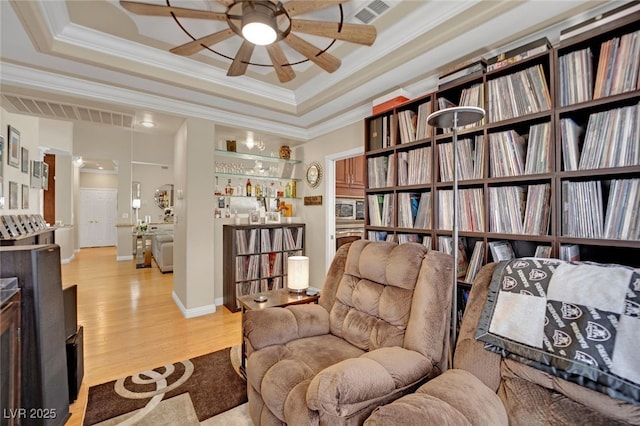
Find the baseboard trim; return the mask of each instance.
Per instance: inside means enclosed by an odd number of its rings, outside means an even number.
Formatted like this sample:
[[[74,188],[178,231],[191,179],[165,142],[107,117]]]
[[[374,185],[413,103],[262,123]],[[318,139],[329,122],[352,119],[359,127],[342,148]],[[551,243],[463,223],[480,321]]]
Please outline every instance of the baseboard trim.
[[[126,256],[117,256],[116,260],[119,261],[129,261],[134,259],[133,255],[128,255]]]
[[[216,304],[202,306],[196,308],[188,309],[184,306],[182,302],[175,292],[176,291],[172,291],[172,298],[180,310],[184,317],[188,319],[216,312]]]
[[[215,299],[215,305],[218,306],[222,306],[224,303],[224,299],[222,298],[219,298]]]
[[[71,262],[74,259],[75,255],[76,254],[72,254],[69,258],[63,259],[61,259],[61,264],[67,264]]]

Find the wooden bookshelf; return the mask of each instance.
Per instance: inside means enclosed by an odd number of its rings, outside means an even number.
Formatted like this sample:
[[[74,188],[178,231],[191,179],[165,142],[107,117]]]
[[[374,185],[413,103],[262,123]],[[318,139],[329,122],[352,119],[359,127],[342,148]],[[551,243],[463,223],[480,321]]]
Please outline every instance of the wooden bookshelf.
[[[458,136],[462,167],[472,167],[459,177],[461,202],[475,202],[477,218],[484,227],[465,224],[464,209],[461,205],[460,236],[463,240],[467,259],[471,259],[476,243],[482,242],[481,264],[493,261],[488,243],[505,240],[510,242],[516,257],[533,256],[539,246],[551,250],[551,257],[559,257],[561,246],[575,244],[580,247],[580,260],[617,263],[640,267],[640,221],[636,208],[640,203],[640,97],[640,83],[636,79],[634,88],[621,77],[617,77],[618,86],[594,100],[593,95],[597,80],[607,79],[598,74],[598,69],[609,70],[601,51],[608,41],[617,38],[626,40],[618,51],[630,56],[631,38],[630,34],[640,31],[640,19],[637,14],[563,41],[559,45],[488,72],[470,75],[442,86],[436,91],[396,106],[390,110],[365,119],[365,152],[368,178],[377,158],[385,157],[394,162],[394,175],[383,178],[384,185],[367,185],[366,196],[385,196],[393,202],[390,223],[371,223],[372,216],[367,205],[365,228],[366,237],[396,241],[410,234],[433,249],[439,249],[438,237],[452,237],[451,226],[445,219],[451,205],[446,196],[452,189],[450,146],[453,137],[449,129],[430,129],[422,137],[409,141],[400,132],[402,116],[414,116],[419,127],[418,108],[429,101],[431,112],[448,103],[474,105],[481,99],[483,109],[489,112],[482,122],[459,129]],[[402,156],[412,149],[430,147],[430,157],[423,159],[423,169],[429,169],[429,180],[402,186]],[[524,226],[521,233],[508,233],[490,223],[497,204],[500,214],[512,221],[524,221],[526,208],[517,213],[500,204],[518,205],[517,200],[531,209],[529,215],[546,222],[546,227]],[[422,206],[421,213],[429,215],[427,228],[411,228],[403,215],[408,210],[406,193],[415,194],[429,193],[429,207]],[[369,130],[372,122],[384,116],[392,125],[388,147],[372,140]],[[567,231],[567,223],[593,221],[593,210],[601,231],[591,234],[581,231],[570,235]],[[617,59],[614,65],[637,78],[639,64],[630,59]],[[573,141],[563,140],[562,119],[575,122]],[[569,205],[588,196],[596,197],[597,209],[582,207],[590,204]],[[578,166],[569,170],[565,168],[564,155],[572,155]],[[579,167],[582,156],[596,155],[591,166]],[[593,133],[591,142],[585,141],[590,119]],[[574,196],[568,197],[566,188],[572,186]],[[592,81],[585,83],[579,79],[589,75]],[[521,150],[520,159],[513,158],[516,150]],[[593,141],[609,141],[601,147]],[[506,99],[512,108],[505,112]]]
[[[232,313],[241,309],[236,297],[262,292],[286,288],[287,284],[287,257],[294,255],[304,255],[305,224],[267,224],[265,225],[223,225],[223,257],[224,261],[223,284],[223,303]]]

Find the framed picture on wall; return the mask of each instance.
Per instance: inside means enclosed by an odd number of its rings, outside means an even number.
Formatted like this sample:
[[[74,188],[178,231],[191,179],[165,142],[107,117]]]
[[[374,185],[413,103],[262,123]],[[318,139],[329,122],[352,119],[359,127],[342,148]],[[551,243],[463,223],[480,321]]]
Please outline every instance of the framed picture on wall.
[[[14,167],[18,168],[20,164],[20,132],[15,128],[9,125],[8,128],[8,147],[7,160],[8,164]]]
[[[31,169],[30,184],[31,188],[38,189],[42,188],[42,178],[41,174],[42,162],[33,160],[31,163]]]
[[[29,172],[29,150],[23,147],[21,149],[21,171],[28,174]]]
[[[18,200],[19,196],[18,191],[18,183],[10,180],[9,185],[9,209],[18,209]]]
[[[6,147],[5,149],[4,137],[0,135],[0,179],[3,175],[4,159],[4,154]]]
[[[48,190],[49,167],[48,163],[42,162],[41,162],[42,172],[42,189],[47,190]]]
[[[22,199],[22,209],[29,209],[29,185],[23,184],[22,185],[22,193],[21,191]]]

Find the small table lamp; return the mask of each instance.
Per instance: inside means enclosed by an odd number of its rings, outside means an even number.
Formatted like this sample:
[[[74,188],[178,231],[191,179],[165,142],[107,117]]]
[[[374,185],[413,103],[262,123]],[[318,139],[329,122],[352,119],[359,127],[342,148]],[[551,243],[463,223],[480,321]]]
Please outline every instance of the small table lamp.
[[[458,201],[458,162],[457,158],[458,128],[479,121],[484,117],[485,113],[484,109],[478,107],[464,106],[443,109],[430,114],[427,118],[427,123],[432,126],[442,128],[451,128],[453,132],[452,138],[453,148],[453,168],[454,172],[453,189],[453,211],[452,254],[454,259],[453,274],[453,278],[451,322],[451,331],[450,366],[452,361],[452,354],[455,349],[457,337],[457,277],[459,252],[458,245],[458,224],[459,220]]]
[[[309,285],[309,258],[306,256],[289,256],[287,262],[288,272],[287,287],[290,292],[301,293],[307,289]]]

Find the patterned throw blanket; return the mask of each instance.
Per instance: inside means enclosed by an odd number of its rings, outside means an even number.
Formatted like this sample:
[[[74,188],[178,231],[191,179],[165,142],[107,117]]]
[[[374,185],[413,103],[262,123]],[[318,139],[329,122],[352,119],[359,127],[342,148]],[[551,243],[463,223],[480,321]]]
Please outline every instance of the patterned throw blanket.
[[[477,331],[476,338],[487,343],[487,348],[558,376],[638,405],[640,400],[640,275],[637,270],[619,265],[604,265],[586,262],[573,263],[552,259],[525,258],[502,262],[495,270],[487,299]]]

